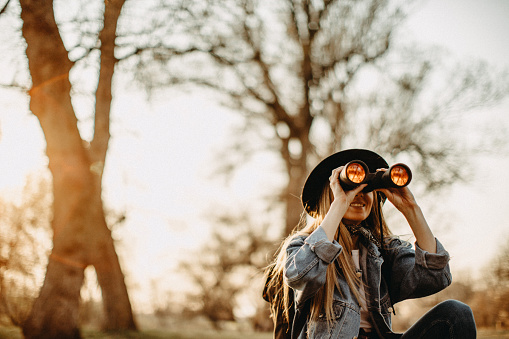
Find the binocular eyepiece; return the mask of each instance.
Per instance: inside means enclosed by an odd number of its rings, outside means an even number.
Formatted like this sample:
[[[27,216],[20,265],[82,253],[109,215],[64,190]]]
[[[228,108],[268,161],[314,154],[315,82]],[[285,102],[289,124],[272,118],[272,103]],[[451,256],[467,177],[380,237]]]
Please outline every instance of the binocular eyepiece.
[[[370,192],[376,189],[385,188],[394,188],[405,187],[411,182],[412,176],[410,168],[404,164],[400,163],[394,165],[385,171],[378,171],[374,173],[370,173],[367,165],[363,162],[359,160],[353,160],[346,164],[339,176],[339,180],[341,185],[344,190],[350,190],[362,184],[368,184],[363,190],[363,192]]]

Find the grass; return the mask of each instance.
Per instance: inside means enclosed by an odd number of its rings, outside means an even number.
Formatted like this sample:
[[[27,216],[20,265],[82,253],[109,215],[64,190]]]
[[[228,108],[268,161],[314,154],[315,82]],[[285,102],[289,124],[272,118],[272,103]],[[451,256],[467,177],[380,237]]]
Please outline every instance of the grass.
[[[478,338],[481,339],[509,338],[509,330],[494,330],[484,329],[478,331]]]
[[[91,338],[98,339],[183,339],[267,339],[272,339],[272,333],[266,333],[244,332],[222,331],[206,331],[202,330],[188,331],[151,331],[129,332],[122,332],[108,333],[89,330],[82,330],[82,337],[85,339]],[[509,338],[509,331],[483,330],[478,330],[478,339],[492,339]],[[0,327],[0,339],[22,339],[23,337],[20,329],[15,327]]]
[[[272,333],[261,333],[251,332],[247,333],[243,332],[215,331],[198,330],[190,331],[169,331],[142,331],[138,332],[110,333],[106,333],[87,331],[83,331],[82,336],[84,338],[109,339],[167,339],[240,339],[238,338],[247,339],[272,339]]]
[[[165,331],[147,330],[136,332],[129,331],[123,332],[116,332],[112,333],[89,330],[82,330],[82,338],[87,339],[171,339],[240,339],[272,339],[272,333],[266,333],[227,331],[196,330],[182,331],[173,331],[169,330]],[[24,339],[20,329],[16,327],[0,327],[0,339]]]

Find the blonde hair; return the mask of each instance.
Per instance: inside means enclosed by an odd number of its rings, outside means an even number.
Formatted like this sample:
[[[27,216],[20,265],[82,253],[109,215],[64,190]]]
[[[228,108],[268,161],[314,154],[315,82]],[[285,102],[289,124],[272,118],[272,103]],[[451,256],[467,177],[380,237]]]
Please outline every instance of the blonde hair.
[[[329,209],[334,198],[330,188],[327,184],[323,190],[316,209],[311,215],[316,219],[307,226],[304,212],[300,221],[293,233],[286,238],[281,245],[274,261],[266,270],[268,278],[267,288],[274,293],[271,303],[271,311],[273,315],[280,309],[282,310],[284,321],[291,324],[289,317],[290,303],[290,288],[284,281],[284,271],[287,258],[286,248],[296,236],[309,235],[319,227]],[[344,249],[334,262],[329,265],[326,272],[326,282],[313,297],[311,304],[310,319],[316,320],[323,308],[328,324],[332,322],[334,313],[333,308],[333,296],[336,288],[342,293],[338,280],[338,276],[343,275],[355,297],[360,301],[359,289],[362,283],[356,272],[352,257],[353,242],[349,232],[343,223],[339,221],[339,226],[334,237]],[[364,222],[375,237],[380,238],[380,221],[382,224],[384,238],[391,235],[383,217],[380,203],[382,198],[378,193],[374,192],[374,198],[372,210]]]

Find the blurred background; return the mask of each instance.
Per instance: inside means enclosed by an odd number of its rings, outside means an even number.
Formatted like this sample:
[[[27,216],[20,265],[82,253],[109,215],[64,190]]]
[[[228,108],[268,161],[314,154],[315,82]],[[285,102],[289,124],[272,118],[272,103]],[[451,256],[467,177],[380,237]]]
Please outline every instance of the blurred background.
[[[479,328],[501,331],[509,327],[509,229],[504,215],[509,205],[509,182],[503,174],[508,167],[509,89],[509,4],[506,0],[388,1],[257,1],[253,0],[209,1],[51,1],[3,0],[0,4],[0,268],[0,319],[3,326],[22,329],[27,337],[37,337],[45,323],[55,328],[56,333],[70,333],[76,329],[105,330],[239,331],[267,333],[273,330],[267,304],[262,299],[263,269],[301,217],[300,190],[308,173],[322,158],[345,148],[369,148],[383,155],[389,163],[405,162],[414,172],[411,188],[436,235],[450,253],[454,283],[438,295],[396,305],[395,328],[402,331],[436,302],[454,297],[472,306]],[[413,243],[411,229],[389,203],[384,210],[392,232]]]

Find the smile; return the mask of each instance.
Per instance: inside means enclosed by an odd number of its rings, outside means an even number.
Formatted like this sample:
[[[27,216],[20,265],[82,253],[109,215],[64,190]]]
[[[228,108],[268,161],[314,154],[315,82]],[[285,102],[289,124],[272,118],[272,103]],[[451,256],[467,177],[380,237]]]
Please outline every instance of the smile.
[[[365,204],[359,203],[351,203],[350,206],[355,207],[365,207]]]

